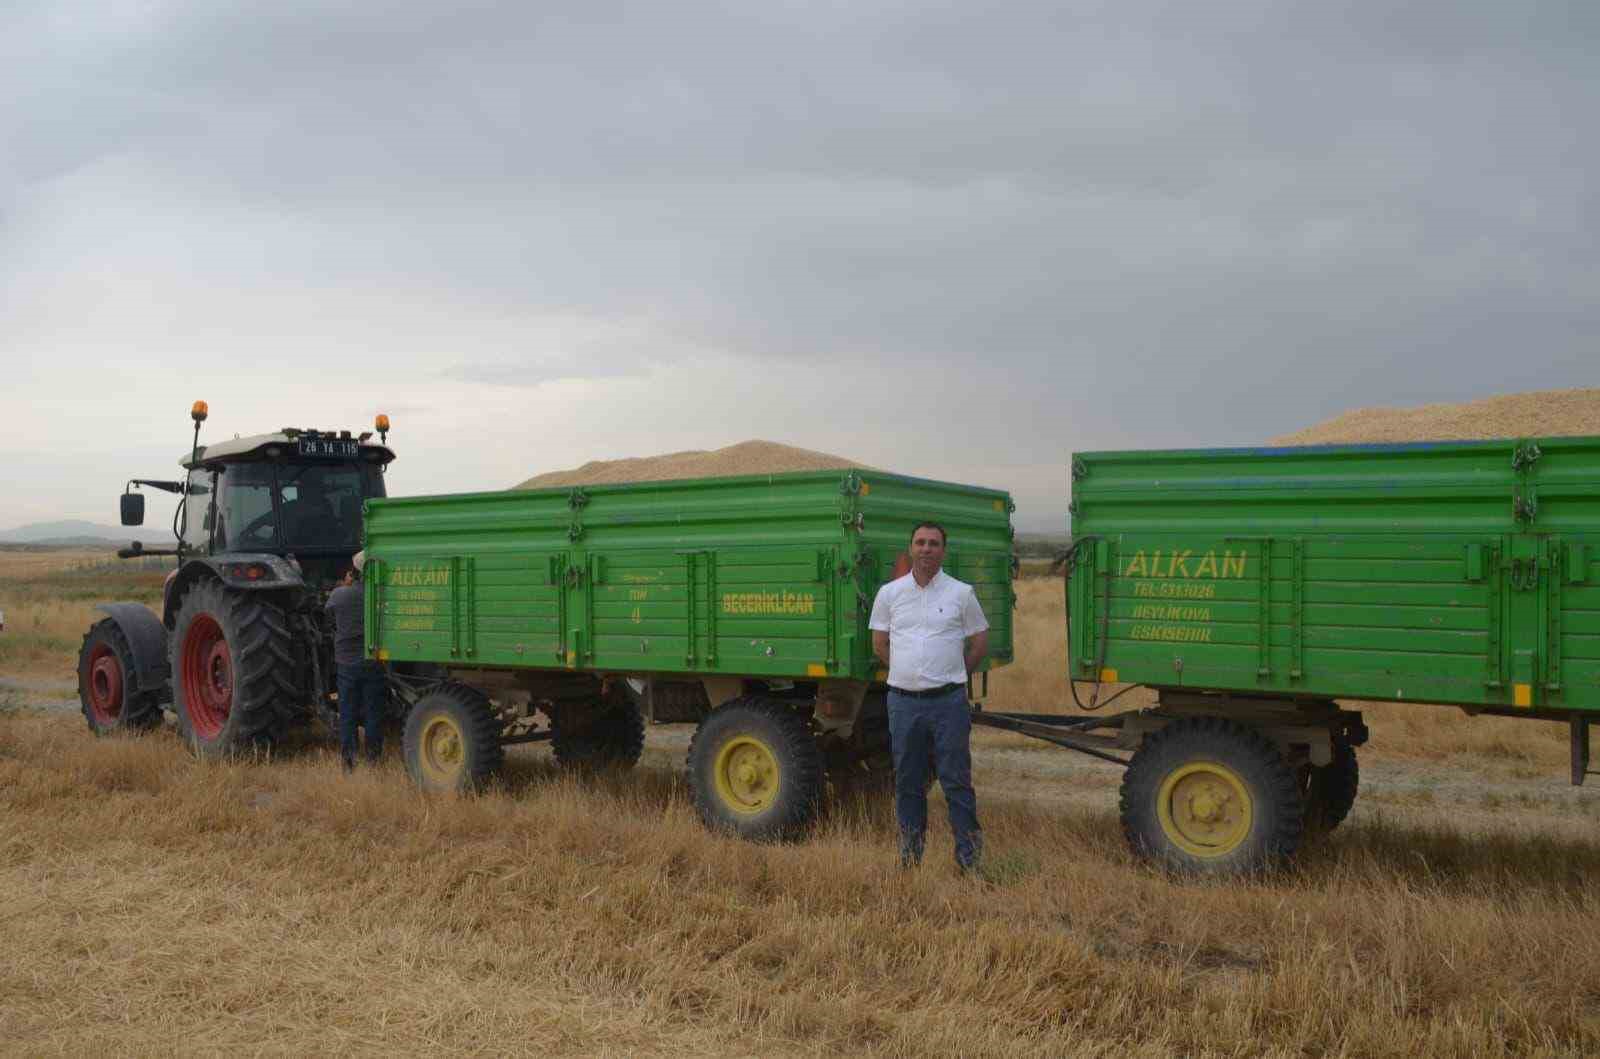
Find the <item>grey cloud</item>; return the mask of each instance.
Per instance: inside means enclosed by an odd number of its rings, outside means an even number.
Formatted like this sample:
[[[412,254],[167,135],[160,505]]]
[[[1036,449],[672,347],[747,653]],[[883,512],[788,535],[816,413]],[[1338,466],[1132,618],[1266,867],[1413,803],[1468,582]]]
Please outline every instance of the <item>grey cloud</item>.
[[[1,17],[0,143],[0,347],[16,358],[61,359],[48,342],[89,350],[278,342],[306,359],[385,350],[426,377],[501,388],[572,379],[635,381],[702,356],[814,369],[811,397],[920,370],[946,400],[981,394],[1006,416],[957,429],[953,444],[1043,467],[1070,445],[1251,442],[1358,404],[1451,399],[1586,381],[1600,313],[1595,144],[1586,132],[1599,103],[1600,7],[1589,3],[1131,2],[929,7],[921,4],[155,4],[108,22],[41,3]],[[114,293],[121,274],[141,276],[172,317],[154,322],[117,307],[64,319],[52,298],[80,304],[89,274]]]

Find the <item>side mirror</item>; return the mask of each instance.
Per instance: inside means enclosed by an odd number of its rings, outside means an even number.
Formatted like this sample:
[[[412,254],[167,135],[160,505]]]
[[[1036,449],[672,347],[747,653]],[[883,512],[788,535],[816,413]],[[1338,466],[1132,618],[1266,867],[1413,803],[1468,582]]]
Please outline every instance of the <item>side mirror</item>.
[[[139,493],[126,492],[120,496],[120,510],[121,524],[125,526],[139,526],[143,524],[144,518],[145,498],[143,494]]]

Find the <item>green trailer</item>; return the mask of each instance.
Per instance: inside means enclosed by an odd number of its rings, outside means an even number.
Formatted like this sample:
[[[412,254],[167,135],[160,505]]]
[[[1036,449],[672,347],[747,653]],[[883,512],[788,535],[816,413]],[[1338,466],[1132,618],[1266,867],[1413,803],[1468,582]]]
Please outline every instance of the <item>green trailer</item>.
[[[1588,767],[1588,721],[1600,708],[1600,437],[1477,442],[1076,454],[1071,463],[1073,547],[1067,586],[1070,671],[1092,699],[1106,683],[1141,684],[1158,690],[1158,706],[1034,729],[1066,745],[1103,754],[1130,751],[1121,794],[1122,824],[1134,849],[1170,865],[1192,871],[1237,871],[1291,855],[1304,836],[1328,831],[1348,814],[1359,784],[1356,750],[1368,737],[1360,712],[1339,707],[1339,699],[1454,705],[1467,712],[1560,721],[1571,726],[1573,783],[1581,783]]]
[[[1007,493],[862,469],[369,500],[365,521],[367,650],[375,658],[411,664],[391,680],[408,703],[403,755],[414,778],[427,789],[456,789],[479,784],[500,766],[506,745],[549,739],[557,761],[570,766],[631,765],[641,753],[645,722],[696,722],[688,763],[696,806],[707,823],[758,839],[794,833],[812,820],[826,784],[874,783],[889,774],[885,688],[866,624],[877,588],[893,576],[915,522],[933,518],[948,529],[947,572],[973,585],[992,625],[990,655],[974,691],[986,691],[988,667],[1010,662],[1012,650],[1013,505]]]

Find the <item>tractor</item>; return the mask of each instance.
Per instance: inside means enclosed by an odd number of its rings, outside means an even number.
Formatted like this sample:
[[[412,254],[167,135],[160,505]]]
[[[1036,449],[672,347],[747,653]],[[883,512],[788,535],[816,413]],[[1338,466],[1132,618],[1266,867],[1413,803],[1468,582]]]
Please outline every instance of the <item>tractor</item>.
[[[387,445],[388,418],[379,414],[371,434],[293,428],[201,446],[198,434],[209,412],[203,400],[191,408],[194,432],[190,453],[178,461],[186,473],[181,481],[132,479],[120,499],[123,526],[143,525],[146,487],[179,495],[173,523],[175,548],[149,550],[137,541],[117,552],[120,557],[176,556],[176,567],[165,580],[159,617],[141,603],[108,603],[97,608],[107,615],[85,634],[78,665],[80,701],[89,728],[99,735],[159,726],[166,708],[174,712],[180,734],[201,757],[212,758],[272,745],[298,722],[336,719],[332,634],[322,610],[328,594],[362,545],[364,501],[385,495],[384,474],[394,454]]]

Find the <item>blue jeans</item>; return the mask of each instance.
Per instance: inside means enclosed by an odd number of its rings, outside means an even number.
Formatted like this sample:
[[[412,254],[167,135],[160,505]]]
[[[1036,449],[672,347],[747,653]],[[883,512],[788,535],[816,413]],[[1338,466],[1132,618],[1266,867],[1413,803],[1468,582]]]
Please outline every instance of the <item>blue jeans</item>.
[[[895,772],[896,809],[902,863],[909,865],[921,863],[927,827],[927,801],[926,788],[930,749],[933,754],[936,773],[944,793],[955,844],[955,858],[961,868],[973,868],[982,853],[982,833],[977,816],[975,792],[972,785],[969,742],[971,729],[970,709],[964,688],[958,687],[941,697],[917,698],[889,690],[888,705],[891,746]]]
[[[369,761],[376,762],[382,751],[386,690],[386,681],[382,664],[376,661],[366,660],[357,663],[337,665],[337,680],[340,726],[340,746],[342,759],[348,764],[354,763],[358,747],[357,727],[359,721],[366,729],[366,756]]]

